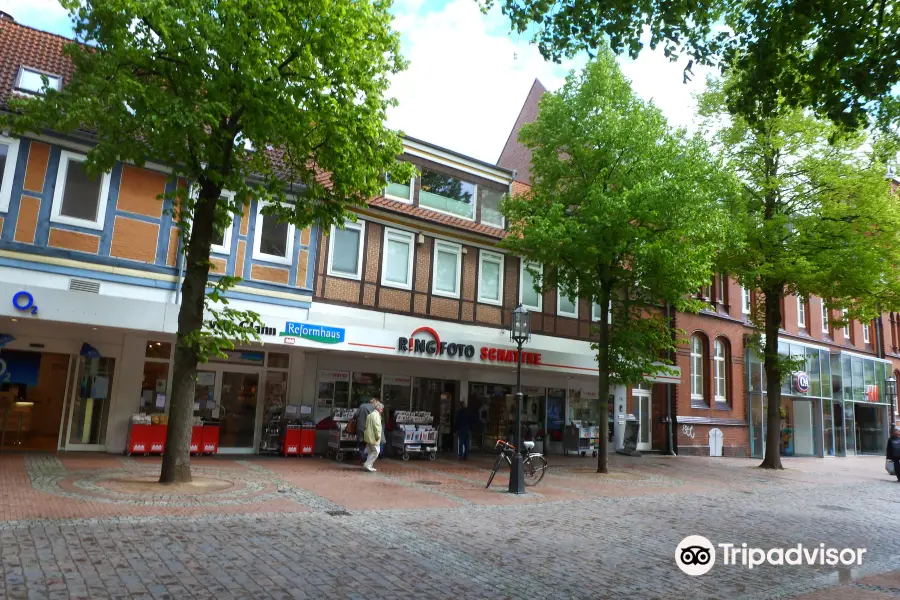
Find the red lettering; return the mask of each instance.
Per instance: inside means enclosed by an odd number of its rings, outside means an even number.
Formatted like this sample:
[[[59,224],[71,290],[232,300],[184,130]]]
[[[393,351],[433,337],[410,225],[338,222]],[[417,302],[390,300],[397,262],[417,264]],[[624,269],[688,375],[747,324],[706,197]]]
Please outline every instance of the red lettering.
[[[534,364],[537,365],[541,365],[542,355],[539,353],[535,353],[534,358]]]
[[[486,347],[482,347],[480,351],[480,356],[481,360],[487,360],[488,356],[488,351],[490,350]]]
[[[534,356],[534,354],[530,352],[527,352],[523,354],[523,361],[527,364],[533,364]]]
[[[518,351],[508,351],[507,354],[507,362],[513,362],[513,363],[517,362],[518,355]]]
[[[495,348],[491,348],[489,351],[488,356],[489,360],[493,361],[497,360],[497,358],[498,350]]]

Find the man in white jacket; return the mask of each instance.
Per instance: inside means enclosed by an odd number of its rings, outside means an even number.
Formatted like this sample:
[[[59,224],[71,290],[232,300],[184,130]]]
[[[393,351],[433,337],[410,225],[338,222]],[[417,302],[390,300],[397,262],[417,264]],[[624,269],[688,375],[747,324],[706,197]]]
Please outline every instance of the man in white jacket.
[[[373,402],[375,410],[370,413],[366,419],[364,435],[364,440],[366,444],[368,456],[364,464],[364,468],[371,473],[376,471],[373,465],[379,454],[383,431],[382,426],[382,414],[384,407],[382,402]]]

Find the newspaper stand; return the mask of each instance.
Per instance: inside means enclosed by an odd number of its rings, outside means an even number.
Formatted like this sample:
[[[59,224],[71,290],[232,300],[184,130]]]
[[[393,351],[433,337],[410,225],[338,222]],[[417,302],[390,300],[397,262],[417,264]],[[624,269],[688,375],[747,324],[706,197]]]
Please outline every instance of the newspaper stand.
[[[331,430],[328,443],[329,453],[336,461],[343,461],[347,453],[359,454],[359,443],[355,434],[346,434],[346,428],[348,423],[355,418],[355,410],[347,409],[335,408],[333,418],[336,428]]]
[[[584,457],[591,451],[591,456],[596,457],[599,445],[599,426],[583,425],[581,421],[573,421],[571,424],[565,427],[563,445],[564,455],[568,456],[569,452],[574,452]]]
[[[426,457],[430,460],[435,460],[437,449],[437,437],[438,431],[432,427],[433,418],[430,412],[420,412],[398,411],[394,414],[396,427],[392,432],[391,445],[393,456],[398,457],[405,461],[409,460],[410,455],[417,455],[421,458]]]

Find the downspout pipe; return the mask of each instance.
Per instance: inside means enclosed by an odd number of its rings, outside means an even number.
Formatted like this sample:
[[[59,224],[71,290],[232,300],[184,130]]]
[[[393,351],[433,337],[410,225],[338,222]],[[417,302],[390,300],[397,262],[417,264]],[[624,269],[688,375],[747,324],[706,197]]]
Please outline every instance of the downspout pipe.
[[[181,247],[181,239],[179,239],[179,243],[177,255],[177,259],[178,277],[176,283],[175,305],[180,305],[181,297],[181,290],[185,267],[185,255]],[[179,228],[179,238],[181,238],[181,231]]]
[[[672,383],[666,383],[666,408],[668,435],[667,438],[667,450],[666,454],[670,456],[676,456],[674,449],[674,427],[672,411]],[[671,331],[672,326],[671,305],[669,301],[666,301],[665,310],[666,314],[667,325]],[[670,360],[673,358],[671,350],[670,352]]]

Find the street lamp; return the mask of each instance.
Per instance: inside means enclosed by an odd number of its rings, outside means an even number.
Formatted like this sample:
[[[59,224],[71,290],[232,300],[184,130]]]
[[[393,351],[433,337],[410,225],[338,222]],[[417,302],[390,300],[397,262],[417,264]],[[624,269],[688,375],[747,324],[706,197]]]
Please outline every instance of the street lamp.
[[[523,395],[521,391],[521,357],[523,345],[530,340],[531,335],[530,328],[530,313],[520,304],[511,314],[510,339],[517,344],[517,380],[515,397],[516,401],[516,414],[515,445],[516,449],[514,453],[508,489],[509,493],[524,494],[524,470],[521,451],[522,447],[522,436],[521,415],[523,400]]]
[[[895,428],[895,422],[897,406],[896,402],[897,396],[897,380],[892,377],[885,379],[885,394],[891,406],[891,429]]]

